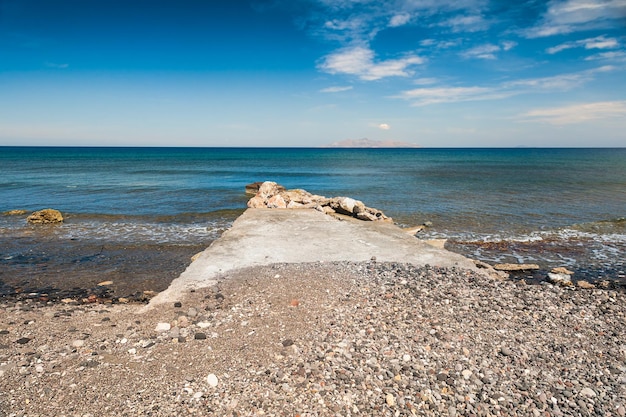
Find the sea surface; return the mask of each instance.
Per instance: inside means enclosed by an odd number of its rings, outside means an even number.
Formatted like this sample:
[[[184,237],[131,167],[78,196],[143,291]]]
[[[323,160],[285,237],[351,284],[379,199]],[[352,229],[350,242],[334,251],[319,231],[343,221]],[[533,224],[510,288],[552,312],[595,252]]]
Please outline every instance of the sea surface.
[[[429,225],[417,238],[447,238],[446,248],[486,262],[538,263],[544,270],[561,265],[575,271],[580,280],[626,282],[626,149],[344,149],[300,148],[140,148],[0,147],[0,213],[22,208],[28,212],[55,207],[65,215],[65,223],[55,226],[31,226],[25,222],[26,215],[0,215],[0,294],[93,288],[98,282],[113,280],[110,290],[119,295],[164,288],[189,265],[190,257],[210,245],[246,208],[245,184],[272,179],[288,188],[302,188],[319,195],[352,197],[383,211],[402,226]]]

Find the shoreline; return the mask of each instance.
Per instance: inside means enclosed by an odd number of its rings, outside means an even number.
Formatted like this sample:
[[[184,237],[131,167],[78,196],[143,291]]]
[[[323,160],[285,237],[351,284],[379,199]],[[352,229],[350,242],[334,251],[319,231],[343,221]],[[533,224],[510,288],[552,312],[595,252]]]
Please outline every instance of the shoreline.
[[[279,264],[232,270],[218,278],[216,287],[198,289],[171,303],[146,311],[137,305],[71,305],[0,301],[0,384],[0,415],[125,415],[129,413],[158,416],[204,414],[250,416],[296,414],[303,416],[360,415],[479,415],[601,414],[622,417],[626,412],[626,294],[618,291],[526,285],[521,282],[495,280],[467,270],[369,261]]]

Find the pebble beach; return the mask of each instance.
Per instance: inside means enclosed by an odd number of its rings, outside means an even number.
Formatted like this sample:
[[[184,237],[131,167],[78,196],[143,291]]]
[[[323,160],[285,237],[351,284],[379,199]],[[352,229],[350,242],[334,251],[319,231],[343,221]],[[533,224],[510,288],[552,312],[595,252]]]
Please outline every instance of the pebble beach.
[[[88,304],[0,299],[0,416],[169,416],[173,415],[258,416],[550,416],[626,416],[626,296],[623,291],[556,286],[551,284],[529,285],[523,280],[498,280],[471,271],[370,261],[360,262],[281,264],[236,270],[220,277],[217,286],[195,291],[179,301],[151,309],[142,304]]]

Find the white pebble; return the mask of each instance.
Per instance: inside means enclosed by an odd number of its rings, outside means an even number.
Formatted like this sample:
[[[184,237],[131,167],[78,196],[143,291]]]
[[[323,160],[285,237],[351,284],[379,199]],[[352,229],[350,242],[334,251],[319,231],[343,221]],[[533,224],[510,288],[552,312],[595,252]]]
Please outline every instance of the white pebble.
[[[218,384],[218,379],[216,375],[214,374],[209,374],[207,377],[207,383],[212,387],[216,387]]]
[[[72,346],[76,348],[80,348],[80,347],[84,346],[84,340],[75,340],[72,342]]]
[[[132,355],[135,355],[137,351],[135,348],[132,348],[128,350],[128,353]]]
[[[200,399],[204,394],[203,392],[199,391],[200,392],[196,392],[193,396],[194,399]]]
[[[155,331],[160,332],[170,331],[171,327],[170,323],[165,323],[161,322],[163,323],[158,323],[155,329]]]
[[[43,373],[44,371],[44,367],[42,365],[38,365],[35,367],[35,371],[38,373]]]
[[[411,356],[408,354],[404,354],[402,358],[403,361],[405,362],[409,362],[411,360]]]

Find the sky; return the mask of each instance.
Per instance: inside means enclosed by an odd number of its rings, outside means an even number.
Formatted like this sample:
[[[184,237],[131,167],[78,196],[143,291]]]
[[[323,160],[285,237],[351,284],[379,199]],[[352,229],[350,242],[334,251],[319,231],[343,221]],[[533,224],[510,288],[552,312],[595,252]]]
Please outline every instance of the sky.
[[[226,0],[0,0],[0,146],[26,145],[99,146],[318,146],[349,139],[394,140],[431,147],[626,147],[626,0]]]

